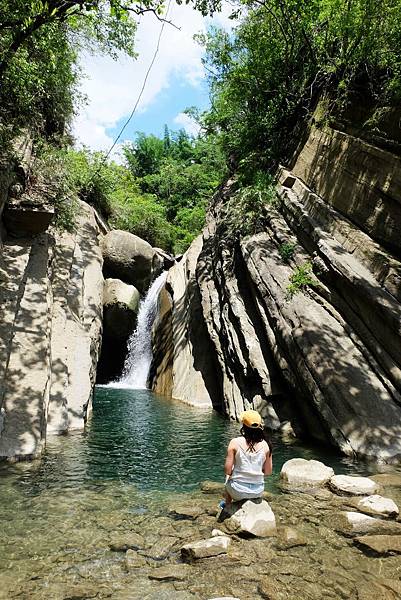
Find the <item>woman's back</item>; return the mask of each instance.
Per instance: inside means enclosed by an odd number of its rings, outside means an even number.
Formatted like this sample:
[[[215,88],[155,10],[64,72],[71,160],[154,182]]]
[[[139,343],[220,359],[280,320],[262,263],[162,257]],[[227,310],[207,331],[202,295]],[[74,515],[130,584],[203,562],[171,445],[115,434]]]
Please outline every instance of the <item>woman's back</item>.
[[[234,467],[232,472],[231,479],[243,483],[262,483],[264,480],[263,468],[269,448],[268,444],[264,441],[255,443],[252,448],[243,437],[238,437],[233,440],[235,451]]]

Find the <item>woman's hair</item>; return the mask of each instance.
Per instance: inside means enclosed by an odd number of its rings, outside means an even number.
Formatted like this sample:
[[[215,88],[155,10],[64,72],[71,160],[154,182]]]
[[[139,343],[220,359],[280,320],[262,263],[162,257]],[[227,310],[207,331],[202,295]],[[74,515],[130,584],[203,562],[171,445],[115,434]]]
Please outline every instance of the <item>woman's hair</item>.
[[[244,437],[248,445],[249,452],[254,452],[255,450],[254,445],[259,442],[266,441],[269,447],[270,455],[272,452],[272,444],[270,440],[264,430],[260,427],[249,427],[243,424],[240,432]]]

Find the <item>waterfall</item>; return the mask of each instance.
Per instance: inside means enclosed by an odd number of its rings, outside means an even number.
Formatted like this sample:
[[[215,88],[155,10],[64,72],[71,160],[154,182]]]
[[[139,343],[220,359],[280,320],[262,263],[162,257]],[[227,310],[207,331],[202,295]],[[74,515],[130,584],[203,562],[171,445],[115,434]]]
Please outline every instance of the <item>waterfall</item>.
[[[137,325],[135,330],[128,340],[128,350],[121,377],[110,385],[114,387],[124,387],[138,389],[146,389],[148,376],[152,358],[152,352],[151,335],[153,323],[157,315],[158,303],[158,297],[168,273],[164,272],[157,277],[150,287],[145,297],[140,303],[137,318]]]

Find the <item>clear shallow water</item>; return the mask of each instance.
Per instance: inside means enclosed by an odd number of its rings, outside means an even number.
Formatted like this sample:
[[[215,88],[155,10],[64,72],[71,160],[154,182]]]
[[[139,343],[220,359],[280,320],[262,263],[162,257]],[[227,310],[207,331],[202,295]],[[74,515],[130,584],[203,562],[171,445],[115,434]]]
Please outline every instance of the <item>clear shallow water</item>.
[[[117,531],[128,531],[139,526],[142,518],[163,519],[172,503],[181,502],[197,502],[199,482],[206,479],[223,481],[222,466],[228,440],[238,432],[238,424],[227,421],[215,413],[196,409],[155,395],[148,391],[99,387],[96,391],[93,414],[86,432],[50,438],[43,459],[32,464],[0,465],[0,598],[67,598],[69,581],[75,585],[87,579],[86,570],[90,571],[91,580],[109,585],[122,581],[124,571],[121,566],[121,558],[108,550],[109,538]],[[365,474],[377,468],[353,463],[328,452],[294,443],[286,445],[274,438],[274,475],[267,480],[267,489],[279,494],[276,483],[283,462],[295,456],[319,459],[332,466],[338,474],[346,472]]]

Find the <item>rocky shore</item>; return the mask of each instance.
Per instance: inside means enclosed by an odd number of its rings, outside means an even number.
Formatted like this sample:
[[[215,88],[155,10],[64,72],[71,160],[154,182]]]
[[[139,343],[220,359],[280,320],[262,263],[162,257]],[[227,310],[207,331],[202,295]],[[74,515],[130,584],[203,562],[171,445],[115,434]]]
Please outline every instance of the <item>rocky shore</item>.
[[[285,463],[281,472],[279,493],[265,492],[264,499],[235,506],[231,512],[225,514],[218,508],[223,486],[216,482],[203,482],[198,492],[177,495],[144,509],[106,510],[104,498],[96,491],[86,493],[82,499],[84,514],[78,508],[53,530],[63,540],[57,552],[41,557],[41,536],[30,553],[14,540],[12,553],[15,562],[21,549],[17,574],[7,571],[0,598],[58,599],[111,598],[115,600],[212,600],[219,599],[318,600],[322,599],[367,600],[396,600],[401,594],[400,565],[401,521],[398,508],[401,502],[401,473],[395,472],[366,477],[334,475],[331,468],[316,461],[293,459]],[[26,574],[23,582],[20,576],[25,569]]]

